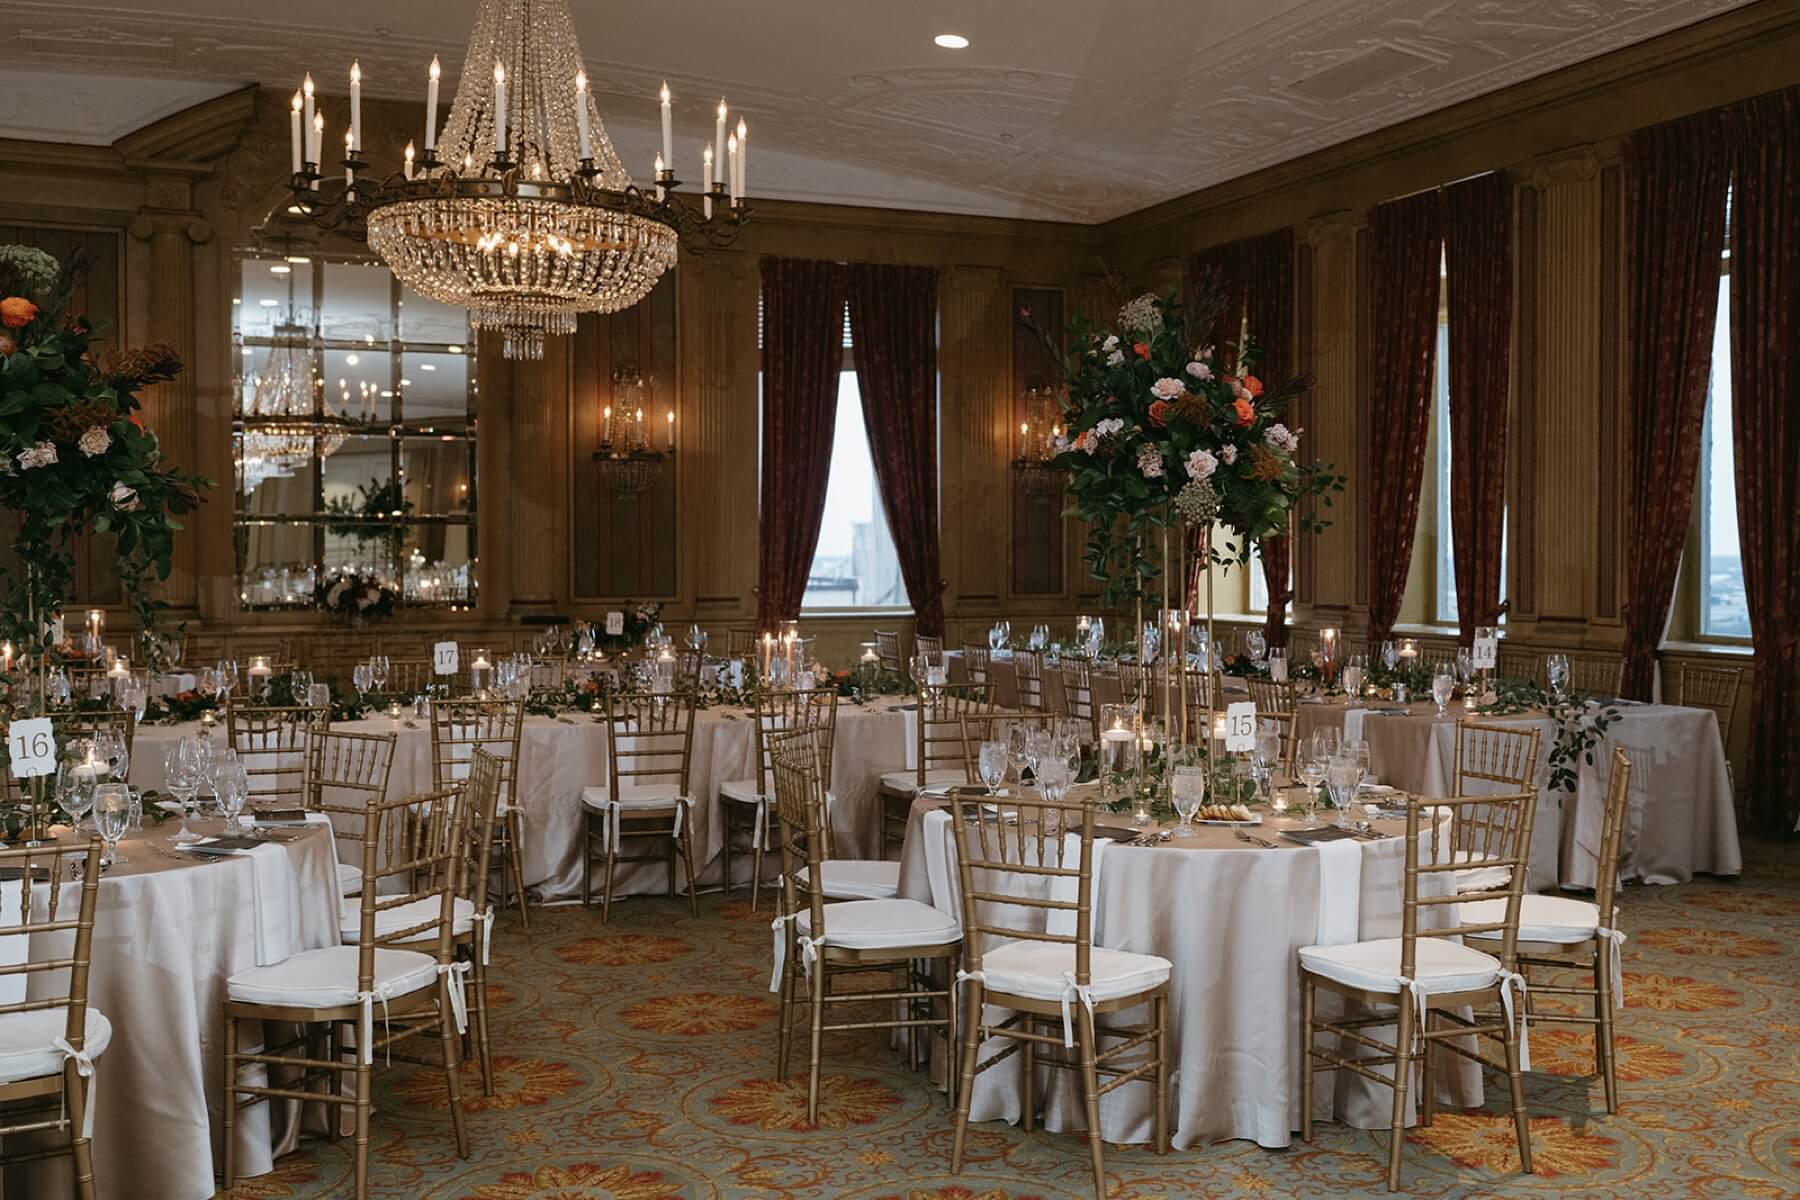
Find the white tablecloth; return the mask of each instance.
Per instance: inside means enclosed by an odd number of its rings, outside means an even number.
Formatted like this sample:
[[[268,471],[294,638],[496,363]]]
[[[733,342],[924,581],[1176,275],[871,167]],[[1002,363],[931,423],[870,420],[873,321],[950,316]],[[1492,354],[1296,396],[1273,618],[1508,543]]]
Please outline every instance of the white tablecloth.
[[[1095,891],[1095,945],[1158,956],[1171,960],[1172,1127],[1177,1148],[1223,1138],[1248,1138],[1268,1147],[1286,1147],[1299,1123],[1298,949],[1327,939],[1399,936],[1402,905],[1403,839],[1356,843],[1361,861],[1352,873],[1332,863],[1339,889],[1326,889],[1320,850],[1278,840],[1278,850],[1239,844],[1230,828],[1205,828],[1190,842],[1138,848],[1116,842],[1106,851]],[[1391,1121],[1392,1093],[1355,1076],[1342,1076],[1321,1073],[1316,1084],[1314,1118],[1342,1120],[1361,1128],[1386,1128]],[[1152,1131],[1152,1092],[1145,1084],[1129,1084],[1101,1098],[1101,1121],[1106,1140],[1119,1143],[1147,1143]],[[971,1120],[1019,1120],[1023,1093],[1016,1056],[978,1077],[971,1103]],[[922,817],[933,804],[923,800],[914,806],[903,855],[900,895],[946,905],[928,860]],[[1039,1090],[1046,1128],[1075,1131],[1086,1124],[1074,1073],[1048,1070]],[[1479,1070],[1455,1055],[1442,1055],[1439,1096],[1457,1105],[1478,1105],[1482,1096]],[[1342,1012],[1335,997],[1319,992],[1320,1017]],[[1114,1025],[1141,1022],[1146,1014],[1136,1010],[1112,1016]],[[984,1047],[984,1058],[1005,1048],[997,1038]],[[1381,822],[1383,830],[1403,830],[1402,822]],[[1394,1037],[1391,1027],[1372,1036]]]
[[[152,854],[151,844],[166,846],[177,826],[170,822],[127,838],[122,847],[130,860],[109,870],[98,888],[88,999],[113,1024],[113,1039],[95,1064],[94,1167],[101,1200],[206,1200],[215,1193],[214,1163],[221,1152],[223,1063],[221,1045],[225,979],[259,964],[255,864],[244,855],[213,863],[173,861]],[[296,840],[270,848],[287,856],[296,886],[284,931],[285,948],[293,952],[338,944],[339,901],[332,839],[322,830],[308,830]],[[260,1105],[239,1113],[236,1135],[238,1171],[245,1177],[269,1172],[275,1156],[292,1148],[298,1135],[297,1105]],[[9,1199],[68,1195],[67,1159],[8,1168],[4,1195]],[[73,934],[33,938],[33,958],[67,955]],[[197,823],[199,832],[220,833],[220,822]],[[254,1027],[244,1027],[244,1045],[254,1044]],[[71,890],[62,903],[79,902]]]
[[[1533,891],[1559,886],[1592,888],[1613,747],[1622,747],[1633,764],[1627,825],[1623,840],[1620,879],[1655,883],[1685,883],[1697,872],[1737,876],[1743,866],[1727,764],[1714,713],[1703,709],[1648,704],[1618,706],[1619,718],[1593,752],[1594,763],[1581,765],[1574,793],[1548,790],[1546,765],[1555,737],[1554,724],[1542,714],[1479,718],[1485,722],[1536,727],[1540,730],[1539,804],[1534,825],[1528,885]],[[1404,716],[1365,712],[1360,717],[1362,735],[1370,747],[1372,769],[1382,782],[1427,796],[1448,796],[1454,780],[1455,720],[1465,712],[1457,702],[1441,721],[1430,704],[1412,704]],[[1300,704],[1297,730],[1302,738],[1321,725],[1344,724],[1345,710],[1341,703]]]
[[[582,789],[607,781],[607,737],[603,718],[577,713],[556,718],[529,716],[523,724],[516,802],[525,821],[522,851],[526,884],[544,902],[579,899],[582,874]],[[876,858],[879,846],[879,773],[912,764],[915,749],[914,714],[896,702],[840,706],[833,758],[833,828],[839,855]],[[718,794],[722,782],[753,777],[755,769],[755,721],[748,709],[718,707],[701,711],[696,718],[691,779],[696,801],[693,833],[703,883],[718,882],[725,829]],[[398,796],[433,790],[429,722],[408,717],[398,722],[382,716],[334,725],[349,731],[398,734],[388,794]],[[198,731],[198,723],[140,726],[132,758],[131,779],[138,787],[161,787],[165,749],[177,738]],[[651,862],[620,870],[618,894],[661,894],[667,887],[666,870]],[[749,858],[745,855],[742,879],[748,879]],[[222,724],[214,736],[225,737]]]

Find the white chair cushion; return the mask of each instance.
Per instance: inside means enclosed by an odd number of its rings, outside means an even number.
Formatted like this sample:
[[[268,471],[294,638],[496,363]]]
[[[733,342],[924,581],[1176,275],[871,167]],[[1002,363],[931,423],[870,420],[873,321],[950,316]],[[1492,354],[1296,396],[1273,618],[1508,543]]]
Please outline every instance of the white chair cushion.
[[[821,884],[823,893],[827,898],[881,900],[896,898],[898,891],[900,863],[882,860],[828,860],[821,864]],[[828,931],[833,927],[828,918]]]
[[[679,785],[671,783],[624,787],[618,806],[625,812],[645,813],[673,812],[678,801],[682,798]],[[607,785],[584,787],[581,800],[588,809],[601,811],[607,808],[611,792]]]
[[[901,899],[872,899],[841,902],[825,905],[825,945],[850,949],[876,949],[944,945],[961,940],[960,924],[926,903]],[[811,911],[807,909],[797,914],[796,923],[801,937],[811,936]]]
[[[768,793],[762,792],[756,780],[734,780],[722,783],[719,790],[721,798],[731,801],[754,804]]]
[[[337,867],[340,895],[346,897],[360,894],[363,876],[360,868],[350,864],[339,862]]]
[[[397,931],[438,919],[440,901],[435,897],[427,896],[396,907],[379,910],[375,914],[376,936],[385,937]],[[361,899],[344,898],[341,909],[340,933],[344,943],[353,944],[360,938],[361,922]],[[471,934],[473,926],[473,902],[457,896],[454,900],[453,932],[458,935]],[[430,941],[436,938],[434,930],[415,935],[406,941]]]
[[[1371,991],[1399,994],[1400,982],[1401,937],[1340,945],[1303,947],[1298,953],[1302,967],[1316,975],[1348,986]],[[1443,938],[1419,937],[1416,942],[1415,981],[1429,994],[1474,990],[1494,985],[1499,980],[1502,967],[1496,957]]]
[[[910,794],[918,791],[918,773],[914,770],[902,770],[883,773],[880,778],[881,787],[893,792]],[[968,783],[967,771],[960,767],[928,769],[925,773],[926,789],[938,788]]]
[[[1570,944],[1584,942],[1594,937],[1599,923],[1599,910],[1594,903],[1576,898],[1548,895],[1528,894],[1521,897],[1518,937],[1521,941]],[[1466,902],[1459,906],[1461,923],[1472,924],[1500,923],[1505,920],[1506,901],[1499,899]],[[1500,930],[1468,935],[1473,938],[1498,940],[1503,936]]]
[[[1074,945],[1020,940],[1003,943],[982,955],[981,969],[987,989],[1032,999],[1055,1001],[1065,996],[1077,963]],[[1094,947],[1090,956],[1091,994],[1097,1003],[1149,992],[1169,980],[1173,964],[1163,958],[1138,953]]]
[[[1458,892],[1474,892],[1494,890],[1504,888],[1511,879],[1511,869],[1506,867],[1476,867],[1456,872],[1457,882]],[[1455,852],[1452,861],[1462,863],[1485,861],[1488,856],[1475,854],[1471,851],[1460,850]]]
[[[0,1083],[9,1083],[62,1073],[65,1059],[62,1052],[52,1046],[53,1040],[66,1035],[68,1020],[67,1008],[57,1008],[10,1013],[0,1016]],[[83,1052],[90,1058],[98,1059],[110,1043],[112,1028],[107,1018],[91,1005],[85,1011]]]
[[[357,1003],[359,947],[342,945],[301,952],[275,965],[255,968],[231,976],[227,982],[229,999],[246,1003],[317,1008],[346,1006]],[[375,951],[373,992],[380,998],[393,999],[435,984],[437,979],[436,958],[416,951],[380,949]]]

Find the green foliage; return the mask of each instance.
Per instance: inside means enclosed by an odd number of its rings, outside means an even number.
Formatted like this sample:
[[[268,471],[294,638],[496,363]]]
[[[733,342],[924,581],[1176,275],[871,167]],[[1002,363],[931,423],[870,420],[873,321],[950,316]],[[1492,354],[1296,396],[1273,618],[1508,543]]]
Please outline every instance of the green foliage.
[[[1494,683],[1495,700],[1475,706],[1475,712],[1485,715],[1516,715],[1542,710],[1554,724],[1555,734],[1547,760],[1549,790],[1572,793],[1576,790],[1581,765],[1594,765],[1594,751],[1620,715],[1616,706],[1573,693],[1559,698],[1531,679],[1499,676]]]
[[[395,519],[409,514],[416,506],[405,498],[403,485],[395,479],[384,483],[372,478],[368,483],[357,487],[355,496],[334,496],[326,502],[326,510],[339,521],[332,526],[333,530],[355,539],[359,544],[378,543],[396,547],[404,540],[405,530]]]

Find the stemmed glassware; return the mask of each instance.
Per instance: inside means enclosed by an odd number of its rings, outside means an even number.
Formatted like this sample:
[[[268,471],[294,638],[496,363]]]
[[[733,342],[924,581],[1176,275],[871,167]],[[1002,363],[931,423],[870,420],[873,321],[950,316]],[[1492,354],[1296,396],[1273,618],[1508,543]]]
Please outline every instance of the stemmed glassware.
[[[215,667],[216,677],[221,700],[227,702],[239,679],[238,665],[235,659],[220,659]]]
[[[690,650],[703,653],[708,642],[708,634],[696,623],[691,626],[688,632],[687,643]]]
[[[1447,714],[1446,706],[1454,693],[1455,681],[1450,673],[1441,667],[1433,675],[1431,687],[1432,697],[1436,705],[1436,715],[1442,720]]]
[[[165,785],[182,807],[182,825],[174,838],[177,843],[186,844],[200,839],[189,827],[191,812],[202,782],[201,751],[199,740],[191,736],[184,736],[167,749],[165,757]]]
[[[1030,726],[1023,723],[1014,723],[1009,730],[1007,745],[1007,760],[1015,778],[1024,786],[1027,760]]]
[[[1325,781],[1331,759],[1329,754],[1319,753],[1316,745],[1313,751],[1302,756],[1298,764],[1298,773],[1305,788],[1304,812],[1306,825],[1311,828],[1315,823],[1319,788]]]
[[[1181,762],[1173,767],[1170,777],[1171,798],[1180,820],[1173,836],[1177,838],[1190,838],[1195,836],[1192,824],[1193,816],[1204,802],[1207,783],[1207,768],[1197,755],[1193,760]]]
[[[1356,707],[1360,705],[1361,691],[1367,670],[1366,657],[1360,654],[1351,655],[1343,669],[1342,676],[1343,687],[1346,694],[1348,707]]]
[[[1244,635],[1244,643],[1246,651],[1253,660],[1260,661],[1264,659],[1267,648],[1266,637],[1262,630],[1252,629]]]
[[[131,799],[128,786],[120,782],[108,782],[95,788],[94,811],[96,827],[104,842],[103,867],[128,861],[119,851],[118,846],[130,823]]]
[[[149,688],[146,680],[136,675],[121,684],[118,693],[118,699],[120,706],[133,713],[135,719],[141,722],[145,714],[149,698]]]
[[[1340,823],[1345,820],[1349,805],[1355,797],[1360,782],[1361,774],[1355,755],[1347,749],[1333,757],[1328,764],[1326,780]]]
[[[1072,776],[1066,761],[1055,757],[1046,757],[1040,761],[1037,777],[1037,785],[1045,800],[1053,804],[1061,803],[1066,795],[1072,780]]]
[[[1570,670],[1567,655],[1559,653],[1553,653],[1546,656],[1546,672],[1552,693],[1560,700],[1567,694]]]
[[[233,755],[230,761],[222,761],[216,773],[216,790],[222,807],[226,815],[226,828],[234,832],[243,829],[241,815],[249,796],[249,783],[246,766]]]
[[[122,781],[126,779],[129,767],[129,754],[124,736],[117,729],[101,729],[95,735],[93,742],[93,752],[96,759],[105,763],[111,779]]]
[[[377,655],[371,657],[369,664],[370,668],[370,678],[374,691],[385,694],[391,669],[389,657],[385,655]]]
[[[1008,763],[1008,744],[993,739],[980,744],[978,755],[978,769],[980,777],[986,786],[989,795],[994,795],[1006,775]]]
[[[1382,642],[1380,649],[1380,660],[1390,673],[1396,668],[1399,660],[1399,648],[1397,643],[1391,639]]]
[[[1252,760],[1252,777],[1257,786],[1259,796],[1266,800],[1271,796],[1275,768],[1280,759],[1281,734],[1272,722],[1262,722],[1255,736]]]
[[[85,817],[94,804],[98,773],[92,765],[64,762],[57,770],[56,793],[59,804],[71,818],[73,827],[78,833]]]
[[[368,663],[358,663],[352,669],[352,682],[360,701],[373,687],[372,670]]]
[[[1455,683],[1466,686],[1474,677],[1472,653],[1468,647],[1459,647],[1456,653],[1454,667]]]
[[[293,701],[296,705],[304,705],[310,703],[310,695],[315,676],[310,670],[296,669],[290,673],[290,682]]]

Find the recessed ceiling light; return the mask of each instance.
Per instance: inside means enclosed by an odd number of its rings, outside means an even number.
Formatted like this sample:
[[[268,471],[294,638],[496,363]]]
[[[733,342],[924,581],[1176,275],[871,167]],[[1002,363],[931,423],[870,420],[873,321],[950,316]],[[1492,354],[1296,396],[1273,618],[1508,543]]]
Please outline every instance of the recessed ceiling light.
[[[269,269],[271,274],[280,275],[286,275],[290,274],[292,270],[291,266],[284,264],[273,264]]]
[[[942,48],[955,49],[962,49],[969,46],[969,39],[962,35],[950,33],[938,34],[934,39],[935,44]]]

